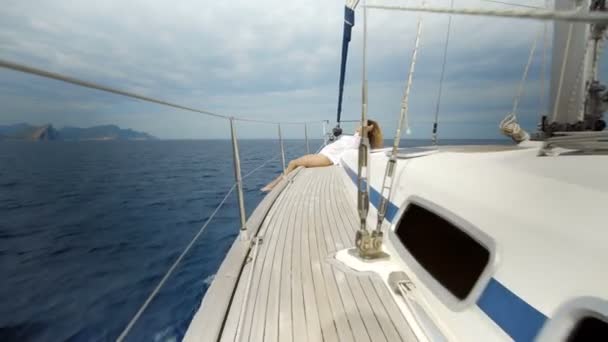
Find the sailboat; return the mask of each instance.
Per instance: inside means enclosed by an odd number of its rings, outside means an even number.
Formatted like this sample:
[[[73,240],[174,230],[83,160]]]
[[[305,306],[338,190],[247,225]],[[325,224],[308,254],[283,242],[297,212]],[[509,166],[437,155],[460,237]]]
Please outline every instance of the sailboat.
[[[608,139],[602,114],[608,107],[608,92],[598,78],[599,55],[608,22],[605,0],[556,0],[555,10],[501,10],[363,5],[363,62],[361,127],[367,127],[366,12],[373,9],[554,20],[554,32],[550,102],[536,133],[529,134],[517,122],[517,101],[499,128],[517,143],[510,146],[432,146],[416,149],[399,147],[403,131],[408,132],[408,108],[422,25],[420,18],[392,148],[371,150],[363,133],[358,150],[347,151],[336,166],[295,170],[282,180],[247,218],[244,207],[243,186],[235,121],[249,121],[278,125],[283,168],[285,164],[281,125],[287,123],[229,116],[107,86],[34,67],[0,59],[1,67],[229,121],[236,182],[116,339],[123,342],[134,325],[233,191],[237,194],[241,228],[188,327],[183,341],[603,341],[608,340],[608,230],[606,226],[608,195]],[[341,136],[341,106],[347,54],[358,0],[346,2],[337,125],[324,142],[331,143]],[[438,123],[436,118],[432,133],[436,138]],[[307,138],[306,122],[291,122],[302,125]],[[524,82],[531,58],[521,78]]]
[[[251,238],[236,241],[216,276],[186,334],[184,341],[502,341],[583,341],[608,339],[608,257],[606,221],[608,186],[604,174],[608,170],[607,139],[602,116],[608,102],[608,93],[598,79],[598,54],[605,35],[606,21],[583,22],[555,20],[550,104],[535,134],[528,134],[518,124],[513,114],[500,127],[518,143],[510,146],[431,146],[427,148],[398,148],[402,130],[407,130],[407,106],[420,34],[420,21],[394,147],[372,151],[363,137],[359,149],[346,152],[339,165],[325,168],[297,170],[267,196],[247,223]],[[338,117],[332,140],[341,134],[340,117],[345,67],[357,0],[346,5],[339,93]],[[557,0],[555,14],[592,15],[606,11],[605,2]],[[363,70],[362,127],[366,121],[366,74]],[[458,14],[458,10],[420,7],[415,10]],[[526,15],[543,15],[545,20],[551,11],[526,11]],[[390,6],[368,6],[385,9]],[[503,12],[512,17],[514,11]]]

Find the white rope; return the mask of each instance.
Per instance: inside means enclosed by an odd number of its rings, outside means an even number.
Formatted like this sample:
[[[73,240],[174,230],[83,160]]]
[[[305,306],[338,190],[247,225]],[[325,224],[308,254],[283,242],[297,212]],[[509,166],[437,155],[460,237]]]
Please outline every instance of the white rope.
[[[515,116],[517,116],[517,112],[521,96],[522,96],[530,67],[532,63],[538,40],[542,34],[542,31],[538,33],[538,34],[534,40],[529,53],[528,59],[523,72],[522,77],[520,81],[516,95],[513,101],[512,111],[511,113]]]
[[[520,100],[523,93],[530,66],[531,66],[538,41],[542,34],[542,31],[539,31],[532,44],[526,64],[515,96],[513,102],[512,110],[501,122],[499,126],[502,133],[512,138],[515,142],[519,143],[530,138],[529,134],[523,129],[522,129],[517,120],[517,113]]]
[[[115,94],[139,100],[179,109],[224,119],[230,119],[230,116],[220,114],[205,110],[180,105],[163,100],[150,97],[106,86],[65,75],[5,60],[0,59],[0,67],[51,79],[84,87]],[[252,122],[272,124],[301,124],[317,122],[319,121],[279,122],[249,118],[240,118],[234,117],[234,120]]]
[[[438,94],[436,104],[434,120],[431,139],[434,146],[437,144],[437,136],[439,113],[442,95],[443,84],[445,72],[447,61],[447,55],[451,30],[452,17],[451,14],[448,18],[446,37],[444,44],[442,65],[439,84]],[[454,4],[454,0],[450,0],[450,8],[452,9]]]
[[[367,8],[376,9],[402,11],[421,12],[465,15],[498,17],[527,19],[550,20],[590,23],[608,23],[608,13],[602,12],[581,13],[577,11],[556,11],[540,9],[521,10],[515,9],[499,9],[461,8],[457,9],[441,7],[394,6],[373,5],[368,5]]]
[[[222,200],[212,213],[204,224],[169,269],[136,313],[122,332],[117,339],[117,342],[123,341],[134,325],[138,320],[148,306],[156,296],[167,280],[200,236],[225,202],[231,193],[235,190],[236,184],[234,184],[226,194]]]
[[[532,45],[527,63],[524,70],[516,95],[513,101],[512,114],[516,119],[519,102],[523,92],[528,73],[535,51],[539,37],[537,36]],[[541,64],[540,87],[540,108],[542,109],[543,107],[545,88],[544,90],[545,78],[546,41],[547,31],[547,24],[543,22],[543,29],[542,34],[544,47]],[[511,6],[538,9],[542,7],[523,4],[508,2],[493,0],[481,0],[481,1],[506,5]],[[546,0],[545,1],[545,10],[547,7]],[[541,116],[543,115],[540,109]]]
[[[521,128],[517,120],[516,116],[512,113],[510,113],[502,120],[499,126],[501,131],[504,135],[508,136],[513,139],[514,142],[519,143],[526,140],[529,140],[530,136],[525,130]]]

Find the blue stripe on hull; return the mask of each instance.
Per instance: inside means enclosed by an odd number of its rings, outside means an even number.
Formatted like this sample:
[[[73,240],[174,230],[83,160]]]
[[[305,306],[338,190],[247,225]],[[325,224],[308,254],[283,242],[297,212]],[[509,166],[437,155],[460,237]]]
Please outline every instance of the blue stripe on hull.
[[[516,341],[533,341],[547,319],[545,315],[533,307],[503,285],[494,278],[492,278],[477,302],[477,304],[483,312],[487,315],[511,337]]]
[[[371,204],[377,209],[378,209],[382,195],[374,188],[370,186],[369,189],[369,196]],[[389,222],[392,222],[396,215],[399,209],[396,205],[391,202],[388,202],[385,217]],[[348,166],[344,165],[344,169],[348,175],[355,184],[356,186],[358,177],[357,173],[352,170]]]
[[[491,278],[487,286],[484,290],[477,302],[478,307],[507,334],[517,342],[523,342],[532,341],[539,332],[547,319],[547,317],[543,314],[507,288],[494,278]],[[373,206],[377,208],[380,204],[381,194],[374,188],[370,186],[369,190],[370,194],[370,201]],[[390,201],[387,208],[386,219],[391,222],[394,220],[399,207]],[[343,163],[343,168],[356,186],[358,177],[357,173]]]

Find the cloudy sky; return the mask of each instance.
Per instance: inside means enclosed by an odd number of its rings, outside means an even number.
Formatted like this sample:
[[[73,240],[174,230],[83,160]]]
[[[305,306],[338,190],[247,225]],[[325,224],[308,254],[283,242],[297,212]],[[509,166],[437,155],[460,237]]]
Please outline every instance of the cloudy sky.
[[[335,120],[343,17],[343,2],[330,0],[296,0],[220,1],[186,0],[168,1],[134,0],[75,1],[65,0],[4,0],[0,13],[0,58],[19,62],[182,104],[229,115],[275,120]],[[452,29],[440,116],[440,138],[499,138],[497,126],[502,117],[509,112],[531,45],[544,24],[535,21],[457,16],[453,18]],[[158,106],[2,69],[0,73],[0,124],[19,123],[87,126],[112,123],[148,132],[162,138],[224,138],[228,136],[227,123],[221,120]],[[368,37],[369,115],[382,123],[389,138],[394,131],[414,41],[417,14],[369,10]],[[424,15],[422,40],[411,98],[412,138],[429,138],[434,113],[447,20],[445,15]],[[360,117],[362,12],[358,8],[348,64],[343,117],[352,120]],[[541,48],[534,59],[519,113],[520,119],[527,128],[534,129],[539,113]],[[276,127],[263,124],[240,123],[238,127],[241,137],[275,137]],[[505,8],[501,5],[473,0],[456,0],[454,5],[463,7]],[[303,127],[286,127],[287,137],[302,137]],[[311,135],[320,133],[320,124],[310,126]],[[383,4],[407,4],[403,1],[384,0]],[[434,5],[449,5],[448,0],[435,0]],[[537,0],[526,4],[541,5],[543,1]]]

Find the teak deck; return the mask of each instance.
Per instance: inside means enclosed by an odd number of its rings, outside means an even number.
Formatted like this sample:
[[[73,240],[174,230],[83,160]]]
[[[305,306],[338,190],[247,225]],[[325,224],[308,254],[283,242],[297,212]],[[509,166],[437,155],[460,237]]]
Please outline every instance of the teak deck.
[[[328,261],[336,251],[352,247],[358,222],[355,200],[347,196],[345,186],[353,186],[345,183],[338,166],[312,169],[302,169],[277,191],[260,204],[263,218],[258,233],[263,242],[250,250],[248,241],[237,241],[227,256],[190,327],[184,341],[385,341],[416,340],[386,286],[376,275],[345,272]],[[239,263],[235,259],[241,258],[238,276],[226,263]],[[247,246],[246,254],[239,250],[238,245]],[[210,298],[229,294],[230,298]]]

